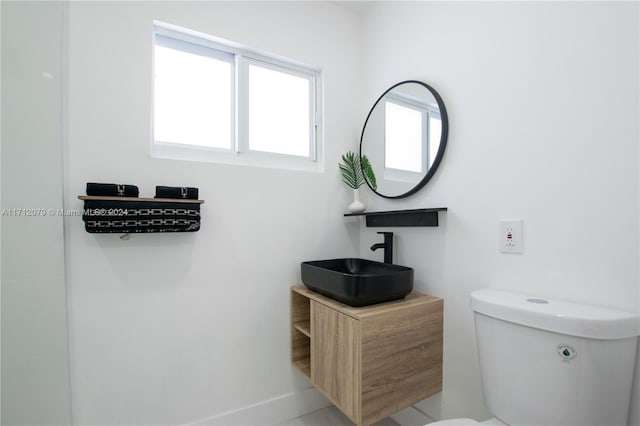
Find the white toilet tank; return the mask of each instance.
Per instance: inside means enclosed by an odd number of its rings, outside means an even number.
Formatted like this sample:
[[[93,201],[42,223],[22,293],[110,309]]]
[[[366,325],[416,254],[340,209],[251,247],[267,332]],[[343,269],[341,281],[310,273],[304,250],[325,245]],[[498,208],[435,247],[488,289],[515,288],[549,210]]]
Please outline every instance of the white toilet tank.
[[[484,289],[471,293],[471,307],[474,312],[483,391],[487,407],[498,419],[511,426],[588,426],[627,426],[637,342],[637,337],[640,333],[640,320],[637,314],[602,308],[540,298],[498,290]]]

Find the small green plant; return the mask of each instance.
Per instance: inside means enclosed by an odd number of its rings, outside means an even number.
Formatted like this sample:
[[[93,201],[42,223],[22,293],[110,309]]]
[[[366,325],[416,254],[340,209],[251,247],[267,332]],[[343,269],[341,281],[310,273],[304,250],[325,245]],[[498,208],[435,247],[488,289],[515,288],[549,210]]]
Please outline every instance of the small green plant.
[[[362,156],[362,162],[360,159],[354,152],[349,151],[342,156],[343,163],[339,163],[339,169],[341,173],[343,182],[349,187],[355,190],[365,183],[365,176],[374,191],[377,187],[377,186],[374,172],[368,159],[366,156]]]

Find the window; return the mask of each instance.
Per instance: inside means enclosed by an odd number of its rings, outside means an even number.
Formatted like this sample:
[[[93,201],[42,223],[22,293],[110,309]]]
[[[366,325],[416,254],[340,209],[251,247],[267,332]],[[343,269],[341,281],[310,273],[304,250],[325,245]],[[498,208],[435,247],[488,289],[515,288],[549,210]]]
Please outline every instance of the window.
[[[294,75],[250,63],[249,68],[249,149],[253,150],[271,152],[309,157],[312,148],[309,144],[299,143],[310,140],[310,99],[309,82],[306,77]]]
[[[153,134],[151,150],[153,157],[218,162],[311,170],[319,170],[321,154],[319,115],[319,94],[320,75],[317,69],[289,60],[259,52],[233,43],[165,24],[154,23],[153,101]]]
[[[154,84],[154,133],[156,141],[162,142],[224,149],[228,150],[232,149],[233,131],[233,102],[234,56],[215,50],[187,43],[157,34],[155,43]]]
[[[391,180],[412,182],[425,173],[432,164],[438,151],[442,128],[440,113],[437,107],[403,94],[387,95],[384,106],[385,122],[385,178]]]

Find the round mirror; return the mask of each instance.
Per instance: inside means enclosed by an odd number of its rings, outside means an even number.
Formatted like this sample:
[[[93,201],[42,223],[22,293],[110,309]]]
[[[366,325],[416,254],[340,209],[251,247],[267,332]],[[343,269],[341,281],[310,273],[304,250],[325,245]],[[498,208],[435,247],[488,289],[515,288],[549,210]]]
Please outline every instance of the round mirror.
[[[360,144],[361,163],[365,169],[368,163],[362,159],[366,157],[373,173],[373,177],[363,169],[368,186],[377,194],[386,198],[404,198],[416,192],[425,185],[435,172],[444,154],[448,132],[448,119],[446,109],[441,97],[433,88],[423,82],[411,80],[395,84],[382,94],[374,104],[368,115],[363,128]]]

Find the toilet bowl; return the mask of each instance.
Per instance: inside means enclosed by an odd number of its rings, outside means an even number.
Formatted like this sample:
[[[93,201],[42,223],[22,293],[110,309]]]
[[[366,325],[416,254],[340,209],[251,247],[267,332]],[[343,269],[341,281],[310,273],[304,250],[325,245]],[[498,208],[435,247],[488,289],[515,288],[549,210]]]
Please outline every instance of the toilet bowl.
[[[488,409],[496,418],[481,422],[466,418],[453,419],[429,423],[430,426],[492,425],[497,426],[546,425],[583,426],[626,426],[631,398],[631,391],[638,336],[640,332],[640,316],[636,313],[537,297],[492,289],[483,289],[471,293],[470,305],[473,310],[483,395]]]

